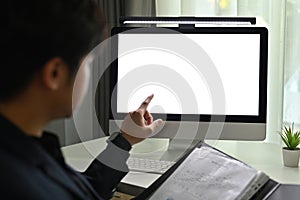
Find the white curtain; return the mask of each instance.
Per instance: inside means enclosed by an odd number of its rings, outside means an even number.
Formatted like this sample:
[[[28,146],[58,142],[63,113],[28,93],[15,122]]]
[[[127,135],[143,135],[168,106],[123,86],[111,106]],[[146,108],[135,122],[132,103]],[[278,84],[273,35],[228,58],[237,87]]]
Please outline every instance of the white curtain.
[[[296,0],[156,0],[156,6],[157,16],[252,16],[257,17],[257,23],[267,26],[269,30],[269,47],[268,70],[268,98],[267,135],[266,142],[281,143],[277,133],[281,128],[283,122],[294,122],[300,126],[300,96],[300,22],[300,1]]]
[[[285,36],[286,34],[285,40],[284,79],[284,107],[283,118],[284,122],[290,123],[294,122],[297,128],[300,128],[300,1],[296,0],[288,0],[286,4],[286,26],[285,24],[286,29]]]

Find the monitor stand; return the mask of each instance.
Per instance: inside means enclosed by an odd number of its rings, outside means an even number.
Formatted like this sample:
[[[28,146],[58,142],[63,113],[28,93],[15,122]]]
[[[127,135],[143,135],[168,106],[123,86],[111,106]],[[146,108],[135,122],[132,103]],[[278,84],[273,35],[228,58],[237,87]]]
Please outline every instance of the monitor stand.
[[[200,142],[204,138],[203,134],[203,130],[207,130],[202,126],[200,132],[198,127],[199,123],[191,122],[181,122],[181,123],[170,121],[166,121],[162,130],[158,134],[150,138],[145,139],[142,143],[136,144],[130,152],[132,156],[151,159],[155,159],[171,161],[176,161],[188,150]],[[121,127],[122,120],[110,120],[109,128],[110,128],[109,132],[112,133],[119,130],[120,125]]]
[[[169,145],[167,151],[161,156],[160,160],[173,161],[177,161],[183,156],[197,145],[199,144],[200,140],[194,139],[195,140],[181,139],[172,139],[170,140],[169,141]]]

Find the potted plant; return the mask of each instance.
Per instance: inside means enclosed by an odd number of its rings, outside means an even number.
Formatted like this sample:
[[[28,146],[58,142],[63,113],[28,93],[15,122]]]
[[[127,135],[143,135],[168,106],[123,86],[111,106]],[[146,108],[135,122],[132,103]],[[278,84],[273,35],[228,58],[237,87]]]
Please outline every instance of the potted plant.
[[[300,131],[295,131],[294,127],[294,123],[291,124],[293,125],[284,125],[282,129],[279,133],[280,136],[282,140],[286,146],[282,148],[283,156],[283,161],[285,166],[290,167],[298,167],[299,162],[300,150],[298,147],[298,146],[300,142]]]

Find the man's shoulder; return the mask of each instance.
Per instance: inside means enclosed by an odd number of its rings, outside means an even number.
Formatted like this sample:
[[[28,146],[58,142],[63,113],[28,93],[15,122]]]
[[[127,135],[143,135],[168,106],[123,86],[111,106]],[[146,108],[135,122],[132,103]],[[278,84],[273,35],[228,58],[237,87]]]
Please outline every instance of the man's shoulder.
[[[35,168],[32,166],[24,160],[19,158],[18,156],[11,152],[8,152],[2,149],[0,149],[0,161],[1,163],[0,168],[1,180],[5,179],[3,178],[10,179],[11,179],[10,175],[20,176],[23,172],[25,176],[26,175],[29,173],[27,173],[30,169],[32,170]]]
[[[72,195],[68,192],[58,184],[56,183],[44,173],[42,167],[36,166],[28,161],[24,160],[10,152],[7,152],[1,149],[0,150],[0,157],[1,161],[0,168],[0,178],[1,176],[0,184],[0,188],[1,198],[6,197],[3,199],[50,199],[56,199],[52,197],[58,197],[58,199],[72,199]],[[48,194],[51,193],[51,195]]]
[[[30,172],[32,174],[31,170],[33,169],[29,170],[28,164],[10,152],[5,151],[2,149],[0,149],[0,158],[1,162],[0,169],[1,185],[0,190],[3,197],[4,195],[6,199],[10,199],[14,197],[18,197],[22,195],[24,195],[24,189],[22,189],[21,184],[23,184],[23,188],[27,188],[28,190],[28,186],[31,185],[31,180],[35,181],[34,180],[34,176],[30,176]],[[28,194],[29,192],[30,191],[26,192]]]
[[[10,166],[10,168],[15,168],[13,167],[17,166],[23,163],[24,164],[21,159],[19,159],[17,155],[13,152],[6,149],[4,149],[0,148],[0,161],[1,163],[0,168],[6,167]],[[18,165],[16,165],[17,163]]]

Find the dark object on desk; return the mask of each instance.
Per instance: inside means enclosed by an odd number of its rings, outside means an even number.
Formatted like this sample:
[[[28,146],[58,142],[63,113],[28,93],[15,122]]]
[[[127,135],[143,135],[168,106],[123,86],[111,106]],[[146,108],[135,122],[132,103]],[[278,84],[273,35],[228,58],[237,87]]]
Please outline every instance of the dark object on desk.
[[[115,193],[112,199],[110,200],[131,200],[134,196],[119,192],[115,192]]]
[[[144,192],[145,188],[134,185],[132,185],[125,183],[120,182],[117,187],[116,191],[118,192],[127,194],[132,196],[135,197],[139,195]]]
[[[272,194],[267,200],[285,200],[283,199],[290,200],[299,200],[300,198],[300,185],[291,185],[285,184],[287,185],[280,185]]]

